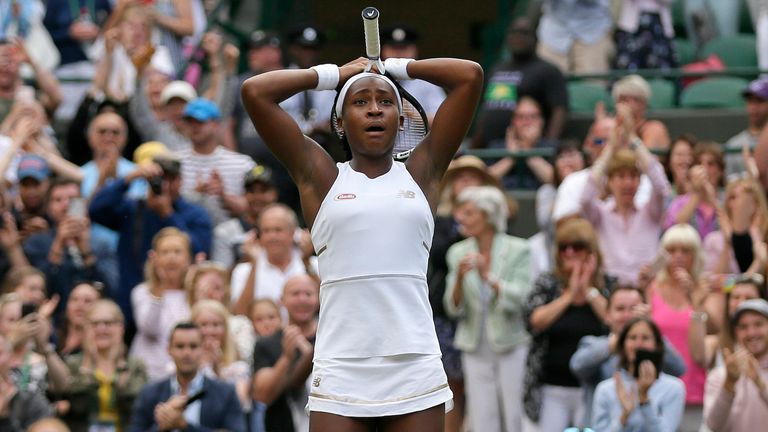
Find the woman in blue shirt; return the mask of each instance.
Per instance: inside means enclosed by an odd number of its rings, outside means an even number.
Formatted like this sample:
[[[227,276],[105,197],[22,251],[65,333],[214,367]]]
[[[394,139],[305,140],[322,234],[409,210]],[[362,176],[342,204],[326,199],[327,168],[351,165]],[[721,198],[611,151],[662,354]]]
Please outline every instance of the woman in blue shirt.
[[[658,373],[653,361],[645,360],[638,365],[639,370],[636,374],[636,354],[638,350],[657,351],[663,359],[664,347],[660,331],[653,321],[646,317],[638,317],[629,321],[621,333],[617,342],[621,369],[615,373],[613,377],[600,383],[596,390],[592,410],[593,428],[596,432],[609,431],[648,432],[672,432],[677,430],[680,424],[685,403],[685,387],[681,380],[665,373]]]

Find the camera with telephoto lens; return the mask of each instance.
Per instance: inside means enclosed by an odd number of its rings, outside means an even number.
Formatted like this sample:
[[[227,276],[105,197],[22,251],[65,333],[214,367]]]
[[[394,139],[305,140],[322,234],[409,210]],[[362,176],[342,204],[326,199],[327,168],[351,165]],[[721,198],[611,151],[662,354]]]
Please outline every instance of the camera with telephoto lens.
[[[163,194],[163,179],[169,177],[178,177],[180,174],[180,170],[181,166],[180,161],[174,159],[160,158],[155,158],[153,161],[161,168],[162,174],[160,175],[149,177],[147,181],[153,194],[158,195]]]
[[[162,176],[153,176],[148,179],[148,183],[151,190],[153,194],[158,195],[162,194],[162,183],[163,179]]]

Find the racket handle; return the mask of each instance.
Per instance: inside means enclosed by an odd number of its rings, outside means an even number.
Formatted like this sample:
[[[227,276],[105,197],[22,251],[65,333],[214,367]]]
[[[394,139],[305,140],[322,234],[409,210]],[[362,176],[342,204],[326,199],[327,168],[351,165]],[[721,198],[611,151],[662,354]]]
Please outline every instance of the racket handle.
[[[379,11],[374,7],[366,7],[362,12],[364,27],[366,50],[366,55],[369,60],[378,60],[380,56],[380,45],[378,20],[379,16]]]

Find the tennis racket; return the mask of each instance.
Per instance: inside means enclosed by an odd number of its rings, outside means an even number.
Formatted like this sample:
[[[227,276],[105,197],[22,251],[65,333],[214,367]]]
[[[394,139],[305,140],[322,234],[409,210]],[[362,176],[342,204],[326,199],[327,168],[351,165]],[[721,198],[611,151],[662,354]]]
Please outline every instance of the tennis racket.
[[[429,131],[428,118],[423,108],[416,98],[402,87],[399,82],[386,73],[384,66],[380,59],[379,18],[379,11],[373,7],[366,7],[362,12],[365,40],[366,56],[369,61],[365,72],[376,72],[372,69],[375,64],[377,72],[382,73],[392,81],[400,94],[403,110],[401,114],[404,118],[403,128],[397,133],[392,153],[394,159],[400,161],[406,160],[415,147],[422,141]],[[344,133],[338,126],[334,112],[331,116],[331,127],[341,139]]]

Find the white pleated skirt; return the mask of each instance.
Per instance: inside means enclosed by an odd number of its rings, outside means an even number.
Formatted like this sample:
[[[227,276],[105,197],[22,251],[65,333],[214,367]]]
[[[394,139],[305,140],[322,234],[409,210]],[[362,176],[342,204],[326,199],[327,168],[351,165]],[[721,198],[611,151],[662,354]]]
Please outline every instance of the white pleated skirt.
[[[405,354],[382,357],[333,359],[322,360],[316,358],[314,362],[307,411],[325,412],[347,417],[380,417],[401,415],[421,411],[444,403],[446,412],[453,408],[452,396],[439,354],[434,355],[416,354]]]

